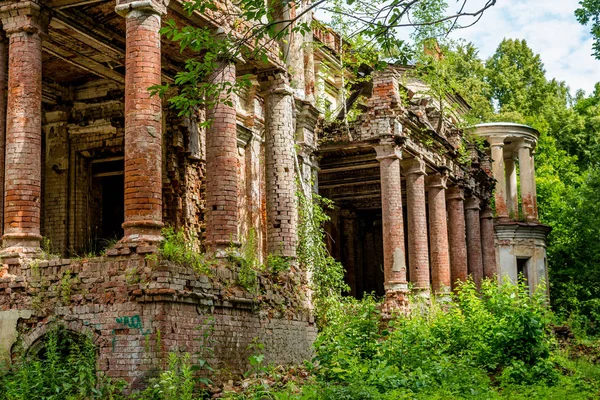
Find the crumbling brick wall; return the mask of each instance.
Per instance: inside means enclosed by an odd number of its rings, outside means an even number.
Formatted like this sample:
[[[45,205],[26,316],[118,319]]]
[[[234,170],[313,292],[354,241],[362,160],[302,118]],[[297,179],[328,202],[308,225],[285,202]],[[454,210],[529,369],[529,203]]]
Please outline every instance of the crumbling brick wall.
[[[23,264],[17,259],[6,259],[8,267],[0,272],[0,309],[32,310],[32,317],[18,321],[18,341],[13,347],[15,357],[32,346],[59,321],[76,333],[91,334],[99,350],[99,369],[111,377],[124,379],[136,386],[143,385],[146,379],[165,366],[168,352],[198,352],[201,347],[202,330],[214,327],[208,345],[215,351],[210,363],[218,369],[219,379],[230,379],[238,376],[248,368],[247,357],[252,353],[247,347],[255,338],[265,345],[266,362],[281,363],[299,363],[311,357],[311,345],[316,335],[316,326],[304,304],[303,283],[296,281],[295,274],[259,277],[260,291],[255,295],[235,285],[237,273],[234,267],[221,266],[213,270],[212,277],[195,273],[191,268],[167,262],[159,262],[140,254],[80,260],[61,259]],[[286,286],[294,289],[280,289]]]

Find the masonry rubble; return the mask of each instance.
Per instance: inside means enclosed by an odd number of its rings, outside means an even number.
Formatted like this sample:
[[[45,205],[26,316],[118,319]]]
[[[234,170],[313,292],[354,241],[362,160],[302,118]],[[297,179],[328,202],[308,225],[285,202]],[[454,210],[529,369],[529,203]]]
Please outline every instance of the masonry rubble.
[[[259,276],[260,293],[251,293],[235,285],[237,272],[218,264],[208,276],[156,257],[163,226],[186,230],[200,249],[217,258],[253,238],[257,258],[264,262],[269,254],[295,259],[299,226],[297,183],[335,201],[327,227],[330,253],[343,263],[353,297],[372,292],[385,297],[385,310],[404,309],[412,290],[424,296],[447,293],[470,274],[479,286],[484,276],[515,279],[521,271],[534,287],[547,279],[545,255],[546,228],[537,219],[533,154],[538,134],[531,128],[509,124],[479,125],[474,132],[486,139],[487,147],[474,147],[457,123],[470,106],[453,93],[443,100],[458,106],[458,110],[445,115],[408,67],[392,66],[372,73],[372,80],[361,89],[366,102],[355,104],[363,113],[342,130],[323,121],[325,111],[334,115],[344,109],[336,60],[341,40],[333,31],[317,23],[313,34],[294,34],[280,45],[294,56],[280,60],[278,44],[271,51],[267,65],[246,60],[222,60],[210,80],[233,84],[238,76],[251,74],[252,85],[231,104],[222,102],[182,118],[147,87],[171,81],[188,56],[158,34],[165,18],[219,29],[219,18],[188,16],[181,1],[78,0],[0,1],[0,160],[2,240],[0,279],[0,363],[43,346],[44,335],[57,324],[64,324],[75,333],[92,335],[99,350],[99,370],[140,387],[171,351],[197,351],[197,326],[214,325],[216,363],[236,375],[246,369],[246,348],[256,336],[264,343],[269,362],[294,363],[310,357],[316,328],[308,299],[307,278],[295,263],[286,277]],[[48,260],[40,258],[42,244],[45,251],[61,255]],[[517,163],[520,175],[521,199],[516,196]],[[77,257],[104,249],[103,257]],[[213,122],[207,130],[201,123],[209,117]],[[287,292],[276,279],[286,279]]]

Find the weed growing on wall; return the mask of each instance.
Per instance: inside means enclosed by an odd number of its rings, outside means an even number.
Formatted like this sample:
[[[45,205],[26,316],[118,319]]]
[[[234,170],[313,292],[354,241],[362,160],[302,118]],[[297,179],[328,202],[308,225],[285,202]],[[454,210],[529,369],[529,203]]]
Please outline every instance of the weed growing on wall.
[[[297,256],[299,264],[310,272],[313,295],[313,303],[315,307],[315,314],[320,323],[331,305],[338,302],[343,292],[349,290],[344,281],[344,267],[328,253],[325,241],[324,223],[329,220],[329,216],[325,213],[325,208],[332,207],[332,201],[313,193],[310,199],[300,189],[297,193],[299,204],[299,240],[297,248]]]
[[[170,352],[168,362],[168,368],[164,371],[156,378],[152,380],[146,390],[145,390],[135,397],[140,400],[150,399],[165,400],[190,400],[198,398],[194,396],[194,390],[195,382],[193,376],[193,372],[190,355],[186,353],[181,356]]]
[[[172,227],[166,227],[161,232],[164,239],[161,243],[159,250],[160,256],[167,260],[177,263],[191,266],[198,274],[208,274],[210,271],[210,264],[205,255],[197,251],[194,246],[196,239],[191,232],[187,232],[182,229],[176,230]]]
[[[258,291],[258,272],[264,269],[264,267],[260,262],[257,253],[256,232],[252,227],[248,233],[243,244],[239,250],[235,247],[231,247],[228,252],[228,259],[239,266],[237,280],[238,284],[253,294]]]

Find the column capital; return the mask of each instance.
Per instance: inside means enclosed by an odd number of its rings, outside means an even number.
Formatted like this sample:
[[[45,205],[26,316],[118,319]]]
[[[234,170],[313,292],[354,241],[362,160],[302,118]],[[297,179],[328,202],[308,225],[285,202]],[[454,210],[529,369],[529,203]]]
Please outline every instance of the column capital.
[[[403,174],[406,176],[413,174],[422,175],[426,175],[426,164],[422,157],[413,157],[402,162],[401,166]]]
[[[487,140],[490,145],[490,146],[499,147],[504,147],[504,145],[505,137],[499,137],[496,136],[492,137],[488,137]]]
[[[489,205],[487,205],[481,210],[480,214],[480,218],[483,219],[492,219],[493,217],[493,213]]]
[[[129,17],[133,12],[148,14],[155,14],[159,16],[165,16],[167,13],[167,8],[170,0],[117,0],[116,3],[115,12],[123,17]]]
[[[481,201],[477,197],[471,196],[467,198],[465,202],[465,209],[470,210],[480,210],[481,206]]]
[[[376,158],[379,162],[385,159],[395,159],[402,160],[402,154],[404,146],[398,144],[391,138],[384,139],[380,139],[379,144],[373,146],[377,154]]]
[[[448,172],[446,171],[442,171],[444,172],[437,172],[428,176],[426,183],[428,188],[436,188],[447,189]]]
[[[524,139],[515,143],[515,149],[518,150],[527,148],[528,150],[529,148],[531,152],[535,147],[535,143],[534,143],[530,140]]]
[[[294,91],[289,84],[289,75],[284,69],[270,69],[269,70],[260,72],[257,77],[259,85],[259,92],[262,97],[265,97],[271,94],[289,95],[293,95]]]
[[[5,1],[0,3],[0,19],[3,28],[7,35],[20,32],[25,32],[35,34],[45,34],[50,20],[50,15],[42,10],[40,4],[35,1]]]
[[[452,185],[451,187],[450,185],[446,193],[446,200],[463,200],[465,199],[464,195],[464,191],[460,186],[456,185]]]

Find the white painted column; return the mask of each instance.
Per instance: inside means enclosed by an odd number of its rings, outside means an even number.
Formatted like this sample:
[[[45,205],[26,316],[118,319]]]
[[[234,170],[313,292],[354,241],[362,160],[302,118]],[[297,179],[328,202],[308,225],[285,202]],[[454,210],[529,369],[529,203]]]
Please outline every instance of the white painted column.
[[[497,182],[495,190],[495,207],[497,216],[501,218],[508,218],[507,197],[507,191],[506,176],[504,160],[504,137],[494,137],[488,139],[491,148],[492,166],[493,175]]]
[[[521,195],[522,210],[523,214],[527,220],[537,220],[537,211],[535,193],[535,179],[533,167],[533,158],[531,154],[532,146],[530,142],[526,141],[523,141],[517,145],[518,151],[520,175]]]
[[[517,170],[515,160],[512,154],[508,154],[510,155],[504,160],[505,162],[507,193],[507,205],[509,216],[516,218],[518,217],[519,213],[518,191],[517,186]]]

